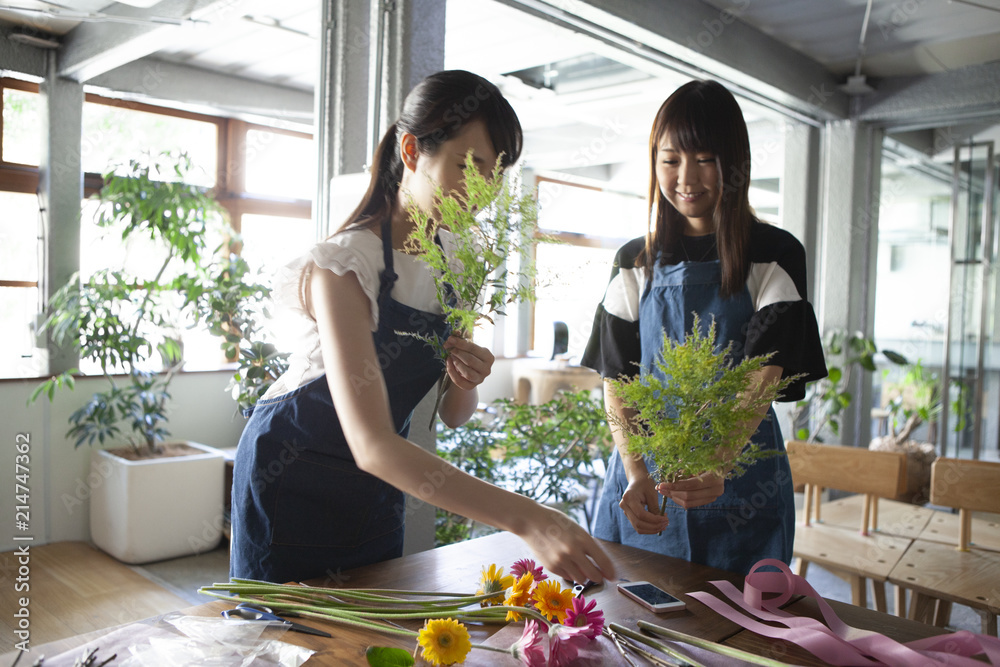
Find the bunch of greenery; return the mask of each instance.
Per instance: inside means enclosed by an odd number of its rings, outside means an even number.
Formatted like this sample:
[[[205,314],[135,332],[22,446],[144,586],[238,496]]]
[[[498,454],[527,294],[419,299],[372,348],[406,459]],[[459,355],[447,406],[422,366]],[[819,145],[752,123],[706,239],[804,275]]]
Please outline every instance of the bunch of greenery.
[[[555,504],[566,512],[586,507],[579,491],[598,479],[593,462],[607,460],[612,443],[602,402],[586,391],[561,393],[542,405],[521,405],[509,399],[501,399],[490,405],[496,416],[488,424],[475,420],[455,429],[440,428],[438,453],[457,467],[479,478],[508,489],[540,502]],[[439,546],[466,539],[471,536],[472,523],[462,517],[438,509],[436,538]]]
[[[706,335],[702,334],[700,320],[696,314],[692,333],[681,343],[675,343],[665,334],[661,357],[654,362],[663,379],[651,373],[609,381],[613,390],[626,408],[636,411],[633,419],[612,416],[613,425],[623,432],[629,454],[645,456],[652,464],[655,479],[670,482],[704,473],[714,473],[724,476],[739,476],[756,460],[777,454],[771,450],[763,451],[749,440],[754,433],[757,416],[796,378],[790,377],[764,386],[757,375],[767,362],[769,355],[745,358],[736,364],[730,357],[731,345],[716,352],[716,330],[714,320]]]
[[[828,371],[828,376],[810,385],[805,398],[797,403],[791,422],[796,425],[796,439],[811,442],[822,442],[823,429],[827,427],[834,437],[838,437],[842,414],[851,404],[854,395],[848,390],[853,371],[872,372],[876,370],[875,357],[880,352],[872,339],[857,332],[851,333],[838,329],[832,329],[825,337],[824,348]],[[905,357],[891,350],[880,351],[894,365],[906,365],[909,361]]]
[[[504,177],[499,157],[489,177],[484,177],[476,166],[471,151],[466,155],[464,170],[465,193],[445,192],[439,187],[435,191],[435,212],[424,212],[414,204],[407,209],[415,227],[406,242],[405,249],[421,256],[431,268],[437,290],[437,299],[454,334],[470,340],[475,324],[484,319],[492,323],[495,315],[503,315],[507,304],[534,299],[533,268],[525,261],[528,249],[540,240],[537,230],[537,205],[530,195],[518,196],[511,182]],[[454,249],[447,254],[437,239],[439,229],[448,230],[453,235]],[[448,358],[442,340],[421,338],[433,346],[441,359]],[[445,373],[438,384],[437,398],[432,423],[442,396],[449,383]],[[521,256],[520,270],[514,271],[507,267],[508,257]],[[481,306],[480,301],[488,287],[490,292]]]

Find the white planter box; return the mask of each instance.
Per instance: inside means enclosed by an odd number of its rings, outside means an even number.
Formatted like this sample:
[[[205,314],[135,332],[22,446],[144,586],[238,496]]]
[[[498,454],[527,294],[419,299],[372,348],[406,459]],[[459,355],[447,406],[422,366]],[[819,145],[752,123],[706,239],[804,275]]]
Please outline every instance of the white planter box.
[[[100,481],[94,484],[90,501],[90,523],[92,540],[98,547],[124,563],[137,564],[196,554],[214,549],[220,542],[223,524],[224,454],[210,447],[188,442],[190,446],[205,452],[194,455],[134,461],[126,460],[99,449],[93,450],[91,458],[91,479]]]

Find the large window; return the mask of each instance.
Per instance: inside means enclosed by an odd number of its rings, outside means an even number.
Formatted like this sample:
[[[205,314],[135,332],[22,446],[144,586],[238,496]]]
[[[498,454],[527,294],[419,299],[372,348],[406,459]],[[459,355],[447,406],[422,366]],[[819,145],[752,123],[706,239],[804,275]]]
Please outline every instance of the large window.
[[[42,127],[37,85],[12,79],[0,79],[2,118],[0,137],[0,321],[4,322],[0,330],[0,377],[22,377],[36,375],[44,365],[43,356],[36,347],[31,325],[40,306],[39,280],[42,266],[39,239],[41,226],[37,196],[38,172],[37,168],[42,144]]]
[[[567,356],[578,363],[590,336],[595,310],[603,297],[616,251],[625,241],[646,233],[647,202],[639,196],[604,190],[595,187],[548,179],[538,179],[539,225],[542,232],[557,240],[555,244],[541,243],[536,248],[537,286],[531,341],[532,351],[544,357],[552,353],[555,322],[565,322],[569,335]]]
[[[81,160],[89,193],[101,183],[100,175],[144,153],[185,152],[196,167],[188,180],[194,185],[214,189],[235,231],[243,231],[243,252],[263,277],[272,274],[281,264],[306,251],[316,236],[310,218],[314,181],[312,137],[306,133],[87,94],[84,102],[81,144]],[[0,147],[0,289],[0,311],[5,325],[0,333],[0,377],[30,377],[47,373],[33,328],[44,308],[40,284],[45,242],[37,194],[42,148],[44,144],[42,110],[37,84],[4,78],[1,82],[3,119]],[[113,230],[101,229],[94,223],[96,206],[88,199],[81,203],[80,271],[84,278],[102,267],[142,267],[156,250],[134,243],[123,245]],[[202,331],[193,329],[183,332],[187,370],[217,368],[224,363],[218,341]]]

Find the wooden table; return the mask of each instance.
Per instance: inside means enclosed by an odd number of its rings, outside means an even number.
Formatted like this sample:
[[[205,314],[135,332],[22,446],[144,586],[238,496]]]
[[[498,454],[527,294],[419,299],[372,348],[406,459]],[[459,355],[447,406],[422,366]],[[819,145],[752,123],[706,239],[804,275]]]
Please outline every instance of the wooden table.
[[[644,619],[689,634],[804,665],[824,664],[799,648],[766,639],[746,631],[684,594],[695,591],[718,592],[708,581],[725,579],[742,588],[743,576],[612,543],[603,543],[616,564],[618,577],[634,581],[648,580],[687,602],[687,610],[656,616],[617,592],[613,584],[606,583],[589,591],[608,620],[634,628],[637,620]],[[337,582],[314,580],[310,584],[449,591],[475,591],[482,566],[494,563],[508,568],[517,559],[531,557],[530,549],[520,540],[507,532],[488,536],[341,573]],[[365,665],[364,650],[371,644],[412,649],[415,643],[412,639],[357,630],[310,618],[305,624],[333,633],[332,640],[288,631],[281,640],[317,650],[306,666]],[[879,631],[902,642],[943,633],[942,629],[850,605],[830,601],[838,616],[849,625]],[[33,649],[20,664],[29,664],[41,654],[52,656],[108,635],[111,630],[77,636]],[[470,627],[473,642],[506,646],[521,633],[519,629],[496,626]],[[473,665],[518,664],[497,653],[474,649],[465,664]],[[215,617],[232,605],[217,600],[183,610],[187,615]],[[819,618],[815,601],[800,597],[786,608],[794,612]],[[602,657],[578,664],[617,664],[618,655],[605,653]],[[11,665],[14,653],[9,653],[0,664]]]

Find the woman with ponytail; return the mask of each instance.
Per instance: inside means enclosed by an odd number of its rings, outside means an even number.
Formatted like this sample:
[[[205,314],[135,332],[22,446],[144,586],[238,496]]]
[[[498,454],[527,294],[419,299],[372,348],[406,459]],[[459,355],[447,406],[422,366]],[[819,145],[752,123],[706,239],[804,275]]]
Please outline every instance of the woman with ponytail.
[[[747,128],[737,101],[725,87],[715,81],[692,81],[676,90],[658,110],[650,135],[649,232],[623,246],[616,256],[609,285],[595,318],[594,328],[582,362],[607,378],[659,372],[654,363],[667,334],[673,342],[684,342],[698,314],[704,335],[714,320],[719,350],[730,344],[733,364],[747,357],[772,353],[759,378],[764,384],[800,374],[779,400],[792,401],[803,398],[805,383],[827,375],[815,314],[807,299],[805,253],[801,244],[789,233],[758,220],[748,202],[750,178],[750,148]],[[730,480],[709,474],[665,484],[651,479],[645,460],[627,453],[620,431],[613,432],[617,447],[612,455],[596,517],[595,536],[735,572],[746,572],[761,558],[776,558],[789,563],[792,555],[794,512],[792,480],[786,456],[759,459],[741,476]],[[761,413],[752,440],[764,450],[784,451],[783,439],[772,407]],[[605,408],[621,422],[633,415],[605,382]],[[661,494],[669,499],[661,515]]]
[[[453,428],[469,419],[478,404],[477,387],[490,372],[494,359],[489,350],[448,333],[428,265],[402,248],[413,227],[407,209],[413,205],[433,215],[435,189],[462,192],[465,155],[471,150],[475,164],[488,176],[499,156],[504,169],[518,160],[523,136],[516,114],[494,84],[467,71],[443,71],[425,78],[406,98],[400,117],[386,132],[374,156],[370,184],[360,203],[336,233],[286,268],[276,281],[276,301],[290,306],[301,325],[301,339],[287,369],[256,405],[241,438],[236,456],[232,502],[231,576],[279,582],[302,581],[402,555],[405,492],[420,500],[521,536],[549,570],[568,579],[599,581],[615,572],[607,556],[588,533],[562,513],[472,477],[407,440],[413,409],[446,369],[452,382],[439,407],[440,419]],[[441,337],[450,353],[446,365],[415,334]],[[445,229],[438,238],[447,251],[451,238]]]

